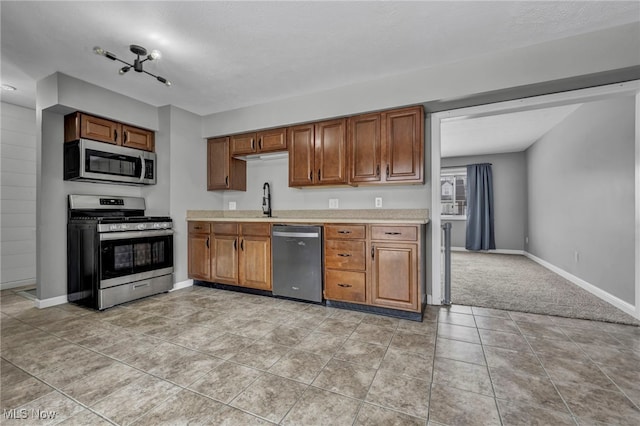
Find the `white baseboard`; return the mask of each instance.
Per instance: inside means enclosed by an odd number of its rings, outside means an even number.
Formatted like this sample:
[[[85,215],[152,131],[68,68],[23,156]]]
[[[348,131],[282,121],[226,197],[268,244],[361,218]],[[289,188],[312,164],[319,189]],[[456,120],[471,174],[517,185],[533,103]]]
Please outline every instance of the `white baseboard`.
[[[68,302],[67,297],[67,295],[62,295],[64,296],[59,296],[51,298],[41,300],[39,299],[35,299],[35,306],[39,308],[47,308],[53,306],[64,304]]]
[[[193,280],[191,279],[189,279],[184,281],[175,283],[174,284],[173,289],[169,292],[173,291],[190,287],[194,286],[193,285]]]
[[[620,299],[613,295],[558,267],[525,251],[524,255],[535,262],[561,276],[569,281],[621,310],[635,318],[640,319],[640,315],[636,312],[636,308],[631,304]]]
[[[29,285],[33,285],[36,284],[36,281],[32,279],[26,279],[28,280],[23,280],[15,281],[0,283],[0,290],[3,290],[15,288]]]
[[[524,250],[504,249],[498,249],[488,250],[476,251],[468,250],[463,247],[451,247],[451,251],[462,252],[482,253],[493,254],[506,254],[521,255],[525,255]]]

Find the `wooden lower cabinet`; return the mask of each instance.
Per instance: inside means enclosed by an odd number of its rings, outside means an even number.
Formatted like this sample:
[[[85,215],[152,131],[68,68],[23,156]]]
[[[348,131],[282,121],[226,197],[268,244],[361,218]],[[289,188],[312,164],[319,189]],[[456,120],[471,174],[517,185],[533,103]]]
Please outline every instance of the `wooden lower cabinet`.
[[[266,223],[200,222],[189,222],[189,278],[240,286],[271,291],[271,251],[270,224]]]
[[[212,243],[213,250],[212,254],[213,274],[213,281],[228,284],[238,284],[238,236],[234,235],[220,235],[214,234],[212,238]]]
[[[335,300],[362,303],[366,302],[366,272],[331,270],[327,270],[325,276],[325,298],[331,300]]]
[[[252,236],[242,236],[240,242],[239,267],[239,284],[247,287],[264,290],[271,290],[271,242],[270,237]]]
[[[377,306],[409,310],[418,310],[420,306],[418,298],[418,245],[405,243],[380,243],[372,242],[371,294],[371,303]]]
[[[208,224],[202,225],[196,222],[192,222],[189,224],[188,247],[188,276],[194,279],[207,280],[211,280],[211,245]]]

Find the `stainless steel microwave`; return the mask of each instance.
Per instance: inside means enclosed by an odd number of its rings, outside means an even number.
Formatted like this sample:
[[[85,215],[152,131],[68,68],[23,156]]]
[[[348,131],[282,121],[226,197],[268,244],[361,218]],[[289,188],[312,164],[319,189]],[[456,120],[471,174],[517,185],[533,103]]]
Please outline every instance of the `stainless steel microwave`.
[[[70,180],[111,183],[131,185],[147,185],[156,184],[156,174],[157,162],[155,153],[84,139],[80,139],[73,142],[64,143],[64,180]]]

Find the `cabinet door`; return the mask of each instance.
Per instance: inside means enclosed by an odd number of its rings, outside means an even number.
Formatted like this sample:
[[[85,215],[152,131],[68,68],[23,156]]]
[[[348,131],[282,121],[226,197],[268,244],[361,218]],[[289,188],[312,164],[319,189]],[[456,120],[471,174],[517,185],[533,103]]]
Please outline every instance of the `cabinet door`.
[[[348,152],[349,164],[349,183],[372,182],[379,182],[381,178],[381,114],[377,113],[358,116],[349,118]]]
[[[207,166],[207,190],[226,189],[229,187],[229,140],[228,136],[223,138],[208,139],[207,152],[207,157],[208,161]]]
[[[213,281],[229,284],[238,284],[238,237],[227,235],[213,235],[212,240],[213,255],[212,259],[213,265]]]
[[[211,277],[211,267],[210,244],[210,235],[206,234],[189,234],[188,241],[188,277],[194,279],[209,280]]]
[[[227,189],[232,190],[246,191],[246,162],[238,159],[231,158],[229,150],[229,137],[208,139],[207,152],[207,190],[223,190]]]
[[[281,128],[277,129],[273,129],[262,131],[257,133],[258,146],[258,150],[261,152],[286,151],[287,149],[286,128]]]
[[[148,130],[126,125],[122,125],[122,145],[127,147],[149,151],[153,152],[155,148],[155,143],[154,132]]]
[[[257,138],[256,133],[249,133],[247,134],[237,135],[231,136],[231,155],[242,155],[256,153],[257,151]]]
[[[289,187],[306,186],[310,185],[315,182],[313,173],[314,159],[314,124],[309,124],[289,128],[287,133],[289,154]]]
[[[242,236],[240,242],[239,265],[240,284],[244,286],[264,290],[271,290],[271,246],[269,237],[246,236]]]
[[[418,301],[418,252],[416,244],[384,243],[372,243],[372,283],[371,287],[372,295],[371,300],[372,304],[385,307],[415,311],[419,310]]]
[[[424,134],[423,126],[424,120],[423,107],[413,107],[384,113],[384,127],[385,127],[383,144],[385,157],[385,181],[392,182],[423,183],[423,168],[424,160],[423,156]]]
[[[90,139],[113,144],[120,144],[121,138],[121,125],[118,123],[113,121],[91,116],[84,114],[80,114],[80,137]]]
[[[347,182],[346,173],[346,119],[341,119],[318,123],[315,126],[315,141],[314,172],[317,173],[315,184],[342,184]]]

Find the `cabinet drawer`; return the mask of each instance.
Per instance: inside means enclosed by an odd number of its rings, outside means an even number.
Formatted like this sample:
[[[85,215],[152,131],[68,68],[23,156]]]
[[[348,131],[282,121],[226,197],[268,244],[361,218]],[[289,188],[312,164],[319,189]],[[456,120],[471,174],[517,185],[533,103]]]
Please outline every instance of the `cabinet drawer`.
[[[362,239],[366,238],[366,225],[325,225],[325,239]]]
[[[238,223],[231,223],[217,222],[212,224],[212,233],[217,234],[238,235]]]
[[[364,303],[366,299],[365,294],[365,283],[366,281],[364,272],[337,271],[331,270],[326,270],[325,295],[325,299],[336,300],[340,300]]]
[[[365,270],[365,241],[326,240],[325,249],[325,264],[326,268],[344,269],[351,270]]]
[[[197,233],[206,234],[210,233],[211,228],[210,223],[206,222],[189,222],[188,225],[188,232],[191,233]]]
[[[417,241],[418,237],[418,226],[393,226],[371,225],[371,240],[390,240],[413,241]]]
[[[241,235],[264,236],[270,236],[270,223],[240,223]]]

